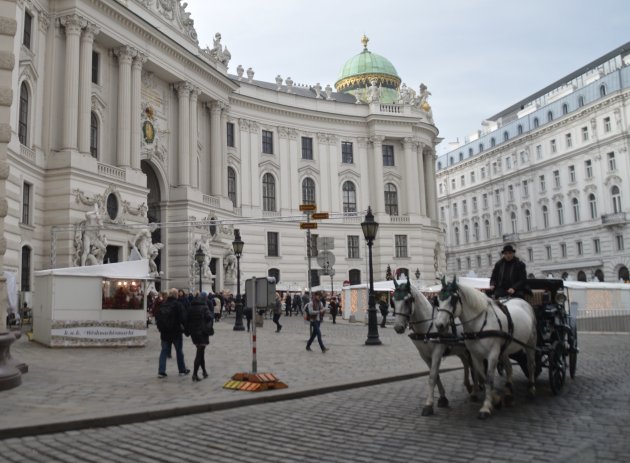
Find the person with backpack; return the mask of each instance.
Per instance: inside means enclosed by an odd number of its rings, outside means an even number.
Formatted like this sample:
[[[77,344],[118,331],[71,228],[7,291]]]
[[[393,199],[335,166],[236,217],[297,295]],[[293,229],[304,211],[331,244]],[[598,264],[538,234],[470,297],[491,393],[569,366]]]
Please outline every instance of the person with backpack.
[[[188,310],[185,333],[190,336],[193,343],[196,347],[196,353],[192,378],[193,383],[200,381],[198,373],[201,367],[203,378],[207,378],[208,375],[205,363],[205,350],[209,343],[209,336],[214,335],[213,320],[213,314],[209,307],[206,293],[201,293],[198,297],[193,300]]]
[[[180,376],[184,376],[190,373],[190,370],[186,368],[183,351],[183,328],[186,322],[186,315],[182,304],[177,300],[178,291],[175,287],[169,290],[167,299],[160,304],[155,315],[157,327],[160,333],[161,345],[161,350],[159,358],[158,374],[158,378],[163,378],[167,377],[166,370],[166,361],[171,349],[171,345],[175,347],[178,370]]]
[[[280,294],[277,291],[275,294],[275,304],[273,310],[273,319],[272,317],[273,323],[277,325],[276,333],[279,333],[282,328],[282,326],[279,322],[279,320],[282,314],[282,302]]]

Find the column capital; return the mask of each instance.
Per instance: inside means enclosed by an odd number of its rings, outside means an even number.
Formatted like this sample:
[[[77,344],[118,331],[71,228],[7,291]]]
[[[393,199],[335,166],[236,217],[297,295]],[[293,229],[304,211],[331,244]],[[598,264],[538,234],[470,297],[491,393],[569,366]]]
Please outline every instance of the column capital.
[[[93,38],[100,33],[100,27],[93,23],[87,22],[87,23],[84,29],[83,28],[82,40],[91,42],[95,39]]]
[[[38,20],[39,28],[41,32],[46,33],[48,30],[50,25],[51,19],[50,15],[44,11],[40,11],[38,15]]]
[[[220,116],[221,111],[226,108],[228,108],[226,104],[220,101],[212,101],[207,105],[211,113],[216,115],[218,113]]]
[[[290,129],[286,127],[278,127],[278,134],[279,138],[284,139],[290,138],[289,137],[289,133]]]
[[[135,68],[141,68],[143,65],[147,60],[148,59],[146,54],[141,52],[137,51],[135,56],[133,57],[133,61],[132,66]]]
[[[384,136],[373,136],[369,138],[369,141],[374,145],[381,145],[385,138]]]
[[[366,137],[358,137],[357,139],[357,143],[360,149],[361,148],[367,148],[369,139]]]
[[[80,35],[81,31],[87,24],[87,20],[84,18],[76,14],[71,14],[59,18],[59,22],[65,29],[66,35]]]
[[[403,145],[405,150],[414,148],[417,144],[418,140],[415,138],[410,137],[406,137],[401,141],[403,141]]]
[[[238,122],[240,130],[244,132],[248,132],[250,127],[250,121],[246,119],[241,119],[243,118],[239,119],[238,118]]]
[[[126,45],[113,49],[113,53],[118,59],[120,64],[131,64],[132,60],[137,54],[137,50],[132,47]]]
[[[201,89],[199,87],[193,86],[192,87],[190,91],[190,98],[196,100],[200,94],[201,93]]]
[[[189,97],[191,90],[192,92],[193,86],[189,82],[181,81],[183,82],[178,82],[174,84],[173,83],[173,88],[177,91],[179,99],[180,98],[182,98]]]

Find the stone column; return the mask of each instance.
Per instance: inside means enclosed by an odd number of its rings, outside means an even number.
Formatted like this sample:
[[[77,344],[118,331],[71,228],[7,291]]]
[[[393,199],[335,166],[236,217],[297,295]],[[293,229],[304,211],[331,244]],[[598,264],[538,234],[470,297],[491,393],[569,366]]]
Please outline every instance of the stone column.
[[[258,214],[262,213],[262,191],[261,184],[262,178],[259,166],[260,159],[262,150],[261,129],[258,123],[255,121],[249,120],[249,133],[250,149],[249,154],[251,190],[250,199],[252,208],[259,208],[261,209]]]
[[[142,117],[141,96],[141,73],[143,64],[147,61],[147,56],[139,51],[134,58],[131,69],[131,100],[130,107],[131,129],[131,142],[130,146],[131,166],[133,169],[140,170],[140,156],[142,143],[141,122]]]
[[[83,31],[80,42],[80,62],[79,85],[79,101],[78,124],[78,146],[79,152],[89,154],[90,150],[91,100],[91,91],[92,83],[91,79],[92,69],[92,57],[94,37],[99,33],[99,27],[89,22]]]
[[[427,216],[427,191],[425,177],[425,173],[423,155],[424,144],[419,141],[416,145],[414,155],[417,161],[417,170],[416,172],[418,185],[419,195],[419,212],[421,216]]]
[[[426,185],[427,197],[427,209],[428,215],[432,220],[437,220],[437,197],[435,177],[435,167],[434,169],[435,159],[433,151],[426,151],[424,154],[424,161]]]
[[[196,159],[198,140],[198,109],[197,105],[198,101],[198,97],[201,92],[197,87],[191,89],[190,93],[189,116],[189,158],[190,185],[195,185],[194,178],[200,178],[199,172],[197,172]],[[196,188],[199,188],[199,181]]]
[[[220,140],[221,148],[220,152],[221,164],[220,168],[222,173],[221,175],[222,181],[222,186],[220,196],[226,199],[228,195],[227,174],[228,161],[227,154],[227,114],[229,106],[224,104],[220,119],[220,133],[221,135]]]
[[[221,195],[223,179],[224,175],[221,169],[222,164],[221,123],[221,112],[224,106],[221,102],[213,102],[210,108],[211,115],[210,122],[211,135],[210,144],[210,177],[211,181],[210,188],[210,194],[217,197]]]
[[[130,167],[131,120],[130,113],[131,86],[131,66],[132,60],[137,54],[136,50],[128,46],[123,46],[114,50],[114,54],[118,57],[119,68],[118,89],[118,105],[117,128],[117,163],[119,167]]]
[[[280,185],[277,193],[280,199],[279,209],[281,212],[290,210],[291,206],[290,201],[291,197],[290,193],[289,174],[289,158],[290,154],[289,149],[289,133],[291,129],[284,127],[278,127],[278,134],[279,142],[278,157],[280,161]]]
[[[192,85],[187,82],[181,82],[175,85],[178,96],[179,109],[178,138],[178,151],[177,155],[178,163],[178,185],[190,185],[190,149],[189,128],[190,106],[190,93],[192,89]]]
[[[60,24],[65,27],[66,39],[65,62],[63,122],[62,143],[62,149],[73,150],[77,149],[78,104],[79,98],[79,63],[80,41],[81,29],[87,25],[87,21],[78,15],[69,15],[60,18]]]
[[[372,182],[372,186],[370,189],[370,199],[373,212],[376,214],[385,212],[384,197],[383,161],[382,150],[382,143],[385,137],[381,136],[374,136],[369,139],[372,143],[372,170],[371,174]]]
[[[417,215],[419,210],[418,204],[419,206],[420,197],[418,189],[418,180],[415,178],[417,174],[416,141],[411,138],[404,138],[403,141],[405,161],[404,181],[406,193],[407,209],[408,215]]]
[[[357,163],[360,171],[360,186],[358,189],[358,194],[360,194],[360,198],[357,198],[357,211],[366,210],[369,205],[370,207],[371,196],[370,192],[371,188],[370,164],[370,160],[368,156],[368,138],[362,137],[357,138],[358,154],[355,163]]]
[[[250,124],[248,120],[244,119],[239,119],[238,124],[240,135],[239,153],[240,161],[240,175],[237,179],[237,200],[239,197],[239,186],[240,188],[240,201],[241,207],[244,205],[251,207],[252,203],[252,175],[251,158],[250,154],[251,150],[249,131]]]

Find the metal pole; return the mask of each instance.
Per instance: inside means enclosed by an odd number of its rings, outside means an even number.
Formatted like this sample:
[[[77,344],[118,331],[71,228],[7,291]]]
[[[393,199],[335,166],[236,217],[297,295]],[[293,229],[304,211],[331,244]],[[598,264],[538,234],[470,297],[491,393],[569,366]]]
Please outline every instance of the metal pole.
[[[256,295],[256,277],[252,277],[252,300],[251,302],[253,315],[252,334],[252,373],[255,374],[257,373],[256,342],[256,318],[257,314]]]
[[[243,318],[243,310],[241,294],[240,289],[240,253],[236,255],[237,261],[237,289],[235,309],[236,311],[236,317],[235,324],[233,328],[234,331],[244,331]]]
[[[203,292],[202,289],[202,264],[203,263],[199,262],[199,292],[200,294]]]
[[[366,345],[381,345],[382,343],[379,338],[377,323],[377,311],[375,301],[373,278],[372,248],[373,241],[369,240],[367,244],[368,245],[369,267],[369,281],[370,285],[369,288],[368,311],[368,336],[365,342]]]

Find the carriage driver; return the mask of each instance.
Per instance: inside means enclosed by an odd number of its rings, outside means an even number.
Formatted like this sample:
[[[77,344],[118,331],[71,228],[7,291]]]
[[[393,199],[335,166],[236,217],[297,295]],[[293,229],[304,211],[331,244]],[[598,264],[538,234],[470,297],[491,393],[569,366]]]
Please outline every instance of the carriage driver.
[[[522,298],[530,292],[527,286],[526,264],[515,256],[515,249],[509,244],[505,245],[501,253],[502,257],[495,265],[490,280],[490,288],[494,293],[494,298],[505,297],[517,297]]]

